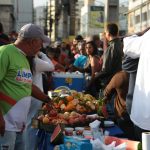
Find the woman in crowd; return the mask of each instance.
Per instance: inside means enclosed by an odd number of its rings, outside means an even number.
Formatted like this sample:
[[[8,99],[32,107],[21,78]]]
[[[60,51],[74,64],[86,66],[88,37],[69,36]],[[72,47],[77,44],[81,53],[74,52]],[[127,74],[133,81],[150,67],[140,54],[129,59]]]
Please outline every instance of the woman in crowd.
[[[85,47],[85,41],[80,42],[78,43],[78,47],[80,55],[76,60],[75,60],[73,65],[77,67],[84,68],[85,65],[87,61],[87,55]]]
[[[86,86],[86,90],[85,88],[86,92],[87,92],[93,95],[94,96],[96,96],[97,93],[96,92],[95,86],[93,82],[92,82],[95,76],[96,72],[99,72],[101,69],[102,65],[100,63],[100,59],[98,55],[96,54],[98,54],[98,50],[94,42],[93,41],[89,41],[87,42],[86,43],[86,51],[88,58],[87,62],[84,68],[80,68],[73,65],[71,66],[71,70],[74,71],[79,71],[83,73],[87,73],[89,74],[91,79],[89,81]]]
[[[55,67],[55,71],[61,72],[65,72],[65,68],[59,61],[60,54],[61,52],[60,48],[55,48],[49,47],[47,50],[47,54],[50,59],[51,60]]]

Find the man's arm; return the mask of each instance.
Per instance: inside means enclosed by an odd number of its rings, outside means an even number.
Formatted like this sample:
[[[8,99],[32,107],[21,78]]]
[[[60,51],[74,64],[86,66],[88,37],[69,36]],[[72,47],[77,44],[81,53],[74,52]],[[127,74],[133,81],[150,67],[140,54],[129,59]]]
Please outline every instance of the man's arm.
[[[41,101],[46,103],[50,101],[50,100],[49,96],[48,96],[37,87],[36,85],[32,84],[32,96],[40,100],[41,100]]]
[[[144,30],[140,32],[136,33],[136,35],[141,36],[147,32],[150,28],[149,26],[148,28],[147,28]]]
[[[111,100],[111,98],[115,91],[115,88],[116,84],[115,83],[116,77],[115,74],[104,90],[104,97],[106,102]]]
[[[135,33],[134,35],[126,36],[123,40],[123,46],[124,44],[123,51],[125,55],[127,55],[132,58],[135,59],[140,57],[141,49],[141,47],[140,49],[142,43],[144,40],[144,38],[143,37],[146,32],[149,32],[150,32],[150,31],[149,31],[150,27],[147,28],[141,32]]]
[[[135,35],[140,36],[141,36],[145,33],[150,29],[150,27],[146,28],[145,30],[132,34],[125,35],[123,38]]]

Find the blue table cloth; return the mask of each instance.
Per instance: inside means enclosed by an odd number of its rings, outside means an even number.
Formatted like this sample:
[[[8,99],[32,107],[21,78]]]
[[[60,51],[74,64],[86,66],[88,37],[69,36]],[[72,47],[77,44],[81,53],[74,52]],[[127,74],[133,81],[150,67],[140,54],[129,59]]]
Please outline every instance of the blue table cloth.
[[[124,132],[116,125],[114,125],[114,126],[106,128],[105,127],[105,131],[108,131],[110,136],[113,136],[120,137],[124,135]]]
[[[50,141],[51,133],[49,133],[43,130],[38,130],[37,134],[38,138],[38,144],[37,146],[38,150],[53,150],[54,146],[54,145],[50,143]],[[116,125],[110,127],[108,127],[103,130],[108,131],[110,136],[121,137],[123,137],[123,133],[124,134],[122,130]]]

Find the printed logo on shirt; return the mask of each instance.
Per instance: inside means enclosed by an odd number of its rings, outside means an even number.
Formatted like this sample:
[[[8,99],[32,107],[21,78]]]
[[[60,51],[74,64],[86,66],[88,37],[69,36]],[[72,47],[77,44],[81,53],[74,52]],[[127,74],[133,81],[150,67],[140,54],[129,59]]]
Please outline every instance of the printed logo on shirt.
[[[18,70],[17,73],[16,80],[20,82],[31,83],[32,83],[32,74],[30,70],[24,69],[22,70]]]

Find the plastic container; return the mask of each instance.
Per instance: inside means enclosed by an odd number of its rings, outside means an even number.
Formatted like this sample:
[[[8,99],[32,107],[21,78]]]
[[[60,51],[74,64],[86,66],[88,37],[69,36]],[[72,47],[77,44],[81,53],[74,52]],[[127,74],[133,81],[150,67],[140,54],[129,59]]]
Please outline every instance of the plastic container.
[[[90,140],[91,139],[93,139],[92,131],[90,130],[84,130],[83,135],[83,137]]]
[[[64,146],[65,150],[92,150],[92,144],[89,142],[91,141],[83,138],[79,138],[74,136],[69,136],[71,137],[64,137]]]
[[[66,136],[73,136],[73,132],[74,128],[69,127],[65,127],[67,128],[64,128],[64,132]]]
[[[75,132],[77,136],[83,136],[84,127],[75,127]]]
[[[60,86],[66,86],[72,90],[75,90],[79,92],[83,91],[85,88],[85,81],[83,73],[68,73],[70,72],[62,73],[55,72],[52,74],[53,82],[54,89]]]

